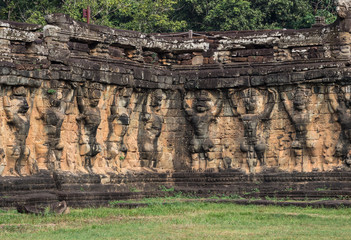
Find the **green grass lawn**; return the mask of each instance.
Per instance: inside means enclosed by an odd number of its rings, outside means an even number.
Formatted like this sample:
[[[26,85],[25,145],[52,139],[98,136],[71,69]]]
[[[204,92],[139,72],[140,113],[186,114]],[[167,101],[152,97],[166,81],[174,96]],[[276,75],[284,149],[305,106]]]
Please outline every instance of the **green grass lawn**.
[[[45,239],[49,240],[60,239],[174,239],[351,239],[351,209],[346,208],[338,209],[318,209],[290,207],[241,206],[233,204],[219,203],[180,202],[168,205],[154,204],[148,207],[135,209],[102,208],[94,209],[71,209],[71,213],[67,215],[53,215],[37,216],[20,214],[13,210],[9,211],[0,211],[0,239]]]

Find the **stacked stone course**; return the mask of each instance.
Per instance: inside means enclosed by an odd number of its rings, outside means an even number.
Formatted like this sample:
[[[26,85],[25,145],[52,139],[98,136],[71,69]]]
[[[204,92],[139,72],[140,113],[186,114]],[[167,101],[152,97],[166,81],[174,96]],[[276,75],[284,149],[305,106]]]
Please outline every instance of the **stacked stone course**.
[[[101,183],[122,184],[119,179],[133,182],[128,174],[167,174],[156,177],[157,181],[175,185],[178,180],[166,175],[184,172],[195,174],[219,172],[229,174],[263,174],[268,172],[295,173],[349,171],[351,162],[351,72],[350,68],[351,16],[343,7],[335,24],[300,30],[277,30],[217,32],[201,33],[192,37],[167,34],[145,34],[137,32],[119,30],[77,22],[62,14],[48,15],[46,26],[0,21],[0,177],[36,175],[45,172],[52,174],[68,174],[72,177],[99,174]]]
[[[254,173],[270,169],[291,172],[329,171],[337,169],[347,169],[351,160],[348,131],[350,91],[349,83],[350,36],[347,16],[330,25],[295,31],[291,30],[213,32],[201,34],[196,37],[149,34],[119,30],[77,22],[62,14],[47,15],[47,26],[43,26],[1,21],[1,102],[2,113],[1,149],[2,155],[0,171],[2,176],[35,174],[42,170],[57,171],[67,171],[78,174],[91,173],[103,174],[150,171],[217,171],[237,169],[247,173]]]

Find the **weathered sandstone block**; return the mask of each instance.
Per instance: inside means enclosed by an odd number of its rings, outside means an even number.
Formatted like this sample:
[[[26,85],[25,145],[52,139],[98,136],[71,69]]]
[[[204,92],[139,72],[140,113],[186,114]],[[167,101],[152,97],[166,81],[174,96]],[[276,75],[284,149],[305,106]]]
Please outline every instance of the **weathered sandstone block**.
[[[350,104],[350,53],[351,31],[349,1],[339,1],[339,18],[336,23],[326,26],[321,25],[310,29],[231,32],[214,32],[190,39],[119,30],[77,22],[62,14],[54,14],[47,17],[48,23],[40,34],[41,26],[0,21],[0,176],[32,175],[42,171],[57,172],[64,171],[79,175],[96,173],[106,177],[105,182],[114,181],[109,177],[138,172],[171,172],[188,171],[199,172],[238,171],[257,174],[266,171],[307,172],[323,172],[342,169],[348,171],[351,165]]]

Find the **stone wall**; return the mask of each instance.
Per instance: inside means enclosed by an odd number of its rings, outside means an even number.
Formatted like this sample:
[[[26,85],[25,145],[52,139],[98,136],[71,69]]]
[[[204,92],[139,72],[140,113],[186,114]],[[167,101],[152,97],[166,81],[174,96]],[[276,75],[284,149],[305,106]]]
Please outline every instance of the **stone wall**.
[[[345,7],[337,21],[331,25],[299,30],[278,30],[217,32],[199,33],[193,35],[151,34],[119,30],[77,22],[64,15],[56,14],[47,16],[47,26],[0,21],[0,176],[34,175],[42,171],[57,172],[64,171],[80,175],[88,173],[115,176],[121,174],[147,172],[167,173],[185,171],[208,172],[239,171],[245,173],[274,172],[348,171],[351,163],[351,78],[350,57],[351,29],[349,12]]]

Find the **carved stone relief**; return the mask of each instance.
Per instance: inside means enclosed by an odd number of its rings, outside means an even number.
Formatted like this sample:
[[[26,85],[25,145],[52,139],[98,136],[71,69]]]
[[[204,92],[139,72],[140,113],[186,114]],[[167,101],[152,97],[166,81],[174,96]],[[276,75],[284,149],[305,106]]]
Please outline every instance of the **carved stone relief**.
[[[100,144],[96,140],[97,130],[99,126],[101,121],[100,110],[98,106],[100,100],[102,87],[101,84],[96,83],[92,83],[87,86],[73,85],[76,89],[77,93],[77,103],[80,115],[76,118],[79,126],[79,138],[80,154],[84,159],[84,166],[88,172],[92,172],[92,160],[95,156],[101,152],[101,148]]]
[[[341,126],[341,131],[340,135],[339,140],[336,146],[335,155],[336,157],[340,157],[343,159],[344,163],[350,166],[351,164],[351,86],[347,85],[349,86],[337,87],[332,86],[328,88],[328,100],[331,112],[336,114],[337,120]]]
[[[142,107],[142,111],[140,115],[139,124],[138,141],[138,145],[140,157],[140,166],[150,168],[156,168],[158,163],[161,152],[161,147],[158,143],[159,138],[162,130],[163,121],[162,105],[164,102],[165,95],[161,89],[156,90],[147,92],[144,96]]]
[[[351,1],[349,0],[336,0],[335,2],[337,6],[336,9],[339,16],[339,17],[343,18],[347,18],[346,17],[351,7]]]
[[[46,168],[52,171],[61,169],[61,161],[64,145],[61,140],[62,125],[65,118],[66,111],[68,106],[72,101],[74,93],[74,89],[69,85],[64,85],[56,81],[51,81],[50,86],[42,89],[42,96],[41,101],[37,101],[37,110],[39,114],[36,120],[41,120],[44,127],[43,135],[44,139],[38,143],[35,149],[39,168]]]
[[[109,130],[107,142],[107,157],[109,164],[114,170],[119,171],[121,167],[121,162],[123,162],[127,156],[128,150],[127,146],[125,143],[125,139],[130,123],[130,118],[133,110],[131,104],[131,99],[133,92],[133,88],[124,88],[120,89],[116,88],[114,92],[112,104],[110,108],[110,114],[111,114],[108,118]]]
[[[214,123],[221,111],[223,102],[222,92],[219,92],[215,95],[210,94],[210,91],[203,90],[195,92],[193,99],[192,104],[188,105],[189,98],[188,94],[184,94],[183,101],[183,107],[186,113],[188,121],[189,121],[194,131],[192,140],[190,144],[190,151],[192,155],[192,159],[191,168],[196,171],[207,170],[213,170],[217,168],[217,164],[215,160],[211,154],[213,151],[214,144],[210,137],[210,132],[209,132],[211,123]]]
[[[7,163],[7,168],[10,174],[15,174],[22,175],[22,168],[28,164],[28,159],[30,154],[30,150],[26,145],[26,141],[28,134],[30,126],[30,115],[28,111],[29,107],[27,99],[27,91],[24,87],[20,86],[21,87],[13,87],[11,95],[9,97],[6,92],[3,101],[3,105],[6,116],[6,120],[11,130],[14,135],[14,142],[12,143],[9,142],[6,149]]]
[[[39,90],[23,87],[4,87],[3,95],[0,99],[3,103],[2,130],[0,145],[0,171],[2,175],[30,174],[39,170],[100,173],[138,171],[174,171],[174,161],[184,161],[178,164],[181,170],[210,171],[237,169],[252,173],[275,168],[285,171],[326,171],[342,165],[347,168],[350,164],[351,142],[349,131],[351,92],[350,86],[319,87],[318,91],[310,85],[291,86],[286,88],[280,88],[280,103],[275,88],[256,88],[230,89],[227,94],[228,99],[224,99],[221,91],[198,90],[174,94],[157,89],[153,90],[135,89],[124,87],[113,87],[105,89],[99,84],[91,83],[80,84],[55,81],[47,81]]]
[[[318,159],[318,149],[316,145],[318,144],[319,136],[317,125],[315,122],[316,114],[322,105],[317,103],[311,108],[312,98],[312,89],[306,86],[297,86],[292,95],[292,99],[289,99],[286,93],[282,92],[280,96],[283,102],[286,111],[295,129],[295,135],[291,147],[293,149],[295,161],[294,164],[295,165],[294,170],[299,171],[307,171],[310,167],[315,170],[319,170],[323,167]]]
[[[250,172],[254,174],[257,163],[257,159],[261,164],[263,167],[265,164],[265,152],[267,148],[266,140],[262,136],[262,134],[258,134],[258,131],[262,122],[269,120],[274,106],[277,100],[277,91],[274,89],[268,89],[269,93],[269,98],[265,104],[259,103],[261,94],[259,90],[253,88],[249,88],[239,92],[232,90],[229,91],[229,100],[231,104],[234,114],[234,116],[238,116],[242,122],[244,126],[244,139],[241,143],[240,147],[241,151],[246,153],[246,157]],[[238,101],[242,101],[244,109],[238,109]],[[263,109],[259,109],[260,105],[264,105]]]

